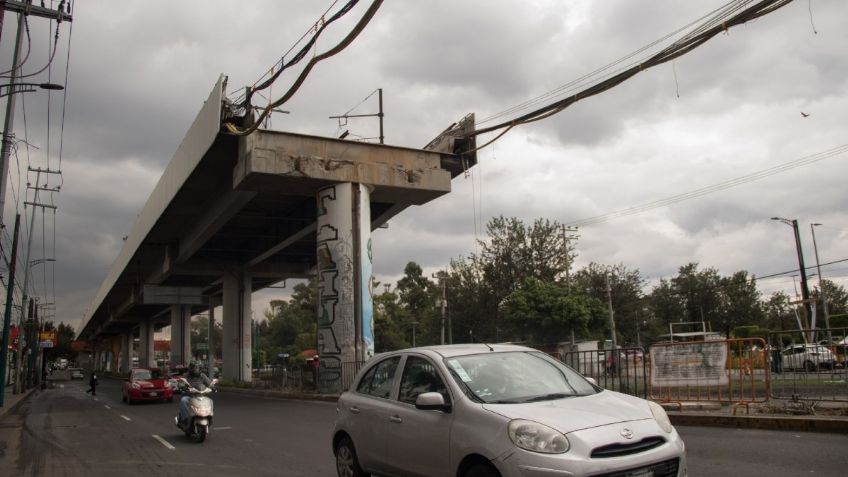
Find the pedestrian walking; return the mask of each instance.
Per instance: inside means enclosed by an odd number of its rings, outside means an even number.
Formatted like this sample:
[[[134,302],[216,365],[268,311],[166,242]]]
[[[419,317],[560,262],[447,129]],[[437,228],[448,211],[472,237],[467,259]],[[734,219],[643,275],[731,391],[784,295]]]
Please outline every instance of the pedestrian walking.
[[[90,388],[85,392],[93,395],[96,395],[97,378],[96,373],[97,372],[92,372],[91,375],[89,382]]]

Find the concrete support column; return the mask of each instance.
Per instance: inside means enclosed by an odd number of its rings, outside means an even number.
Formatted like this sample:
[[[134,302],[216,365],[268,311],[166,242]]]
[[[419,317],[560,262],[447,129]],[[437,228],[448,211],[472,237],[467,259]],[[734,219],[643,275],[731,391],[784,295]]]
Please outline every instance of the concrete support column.
[[[190,328],[191,316],[190,307],[185,305],[171,305],[170,309],[171,319],[171,332],[170,363],[171,367],[179,365],[188,365],[191,359],[190,334]]]
[[[215,363],[215,349],[218,344],[214,342],[214,336],[215,318],[214,311],[217,306],[220,305],[220,298],[217,296],[210,296],[209,299],[208,322],[208,332],[207,341],[208,345],[207,354],[207,369],[209,373],[209,377],[212,378],[214,373]]]
[[[222,375],[224,379],[240,382],[252,382],[252,348],[251,343],[252,335],[252,305],[251,301],[252,285],[250,277],[243,274],[229,274],[223,277],[222,321],[223,327],[222,352],[223,366]]]
[[[121,347],[120,372],[124,374],[128,373],[132,363],[131,358],[132,358],[133,332],[124,332],[121,337]]]
[[[139,367],[155,367],[154,344],[154,329],[153,325],[142,321],[139,325]]]
[[[370,192],[368,187],[359,184],[343,183],[321,189],[318,194],[317,242],[318,274],[318,352],[320,359],[318,386],[319,392],[332,393],[342,391],[342,376],[348,374],[344,367],[350,367],[351,373],[356,362],[368,360],[374,353],[373,310],[371,283]]]
[[[101,351],[97,348],[94,353],[94,361],[92,369],[96,371],[100,371],[101,369]]]

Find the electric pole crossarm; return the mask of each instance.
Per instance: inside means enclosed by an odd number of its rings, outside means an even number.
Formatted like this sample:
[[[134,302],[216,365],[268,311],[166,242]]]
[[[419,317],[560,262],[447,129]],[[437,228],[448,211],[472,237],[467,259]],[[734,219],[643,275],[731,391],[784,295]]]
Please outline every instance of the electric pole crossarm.
[[[61,21],[73,21],[72,15],[61,10],[55,10],[48,8],[21,1],[8,0],[3,3],[3,8],[11,12],[20,13],[53,19],[57,19]]]
[[[29,205],[39,207],[49,208],[55,210],[57,209],[57,206],[32,202],[26,201],[24,203],[25,205]]]

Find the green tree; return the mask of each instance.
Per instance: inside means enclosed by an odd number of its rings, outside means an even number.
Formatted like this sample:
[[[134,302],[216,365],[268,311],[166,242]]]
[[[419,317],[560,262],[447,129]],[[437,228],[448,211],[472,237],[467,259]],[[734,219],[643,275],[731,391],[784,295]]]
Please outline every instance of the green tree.
[[[566,253],[561,224],[537,218],[531,226],[525,226],[520,219],[500,217],[491,219],[487,226],[488,241],[480,241],[482,270],[487,282],[493,289],[495,296],[503,298],[514,290],[527,278],[531,277],[543,281],[554,281],[564,274],[574,257]]]
[[[647,326],[651,316],[643,295],[644,280],[638,270],[631,270],[622,264],[614,265],[602,265],[593,262],[584,268],[576,272],[572,281],[572,290],[584,293],[602,303],[607,303],[608,299],[607,288],[607,279],[610,287],[609,297],[611,298],[619,344],[628,344],[635,345],[637,341],[637,329],[644,330]],[[603,329],[596,329],[595,337],[609,338],[608,319],[597,325]]]
[[[796,329],[797,325],[792,305],[790,305],[790,297],[785,293],[781,291],[772,294],[762,303],[763,317],[763,325],[773,331],[778,331]]]
[[[213,328],[213,334],[211,346],[209,346],[208,340],[209,320],[208,315],[197,315],[191,320],[190,329],[190,342],[193,348],[191,351],[196,358],[203,354],[212,353],[216,358],[221,359],[221,350],[223,339],[223,325],[220,319],[215,320]],[[200,349],[197,345],[203,343],[207,345],[206,351]]]
[[[262,350],[269,361],[275,360],[280,353],[287,353],[292,357],[298,356],[303,350],[316,348],[317,339],[317,325],[316,321],[317,299],[316,281],[313,279],[306,283],[299,283],[294,288],[290,300],[272,300],[264,315],[265,320],[259,324],[259,335],[257,349]]]
[[[405,312],[397,315],[399,320],[398,324],[402,329],[411,331],[413,322],[416,322],[416,345],[435,344],[439,342],[440,328],[440,315],[436,313],[435,306],[436,297],[441,295],[441,289],[424,275],[421,266],[414,262],[409,262],[405,267],[403,277],[397,282],[396,287],[398,302]],[[411,342],[411,333],[409,341]]]
[[[51,321],[45,321],[44,328],[45,331],[56,331],[57,339],[55,347],[46,349],[45,354],[45,358],[49,361],[54,361],[59,358],[66,358],[72,361],[76,358],[77,352],[73,350],[72,343],[76,337],[76,333],[73,327],[60,322],[58,327]]]
[[[577,335],[588,335],[590,324],[600,322],[606,314],[604,304],[597,299],[584,294],[571,294],[559,284],[542,281],[531,277],[525,279],[521,287],[513,292],[502,302],[501,311],[504,320],[511,324],[517,339],[536,344],[547,344],[559,342],[568,338],[572,329]]]
[[[411,329],[407,331],[406,326],[409,322],[408,313],[400,303],[397,293],[389,291],[388,286],[384,293],[374,296],[374,310],[375,352],[379,353],[404,348],[411,346]],[[406,335],[410,336],[408,340]]]
[[[830,324],[831,328],[848,327],[848,291],[842,286],[830,280],[824,279],[822,283],[827,299],[828,308],[828,312],[831,318]],[[818,286],[815,291],[818,292]]]
[[[725,335],[730,337],[734,328],[740,325],[757,326],[764,324],[764,315],[761,304],[761,295],[756,286],[756,281],[753,277],[749,277],[747,271],[738,271],[731,276],[720,278],[720,295],[721,301],[716,324]]]

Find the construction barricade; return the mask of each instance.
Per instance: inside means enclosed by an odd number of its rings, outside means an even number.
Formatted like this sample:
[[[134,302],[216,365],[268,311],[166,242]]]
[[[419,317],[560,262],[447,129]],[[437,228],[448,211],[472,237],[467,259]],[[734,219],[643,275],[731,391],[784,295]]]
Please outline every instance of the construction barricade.
[[[675,403],[682,407],[685,402],[711,402],[734,405],[734,414],[738,406],[744,406],[747,412],[751,403],[762,403],[768,401],[770,394],[770,378],[766,342],[759,338],[666,343],[652,345],[650,349],[650,399],[659,402]]]

